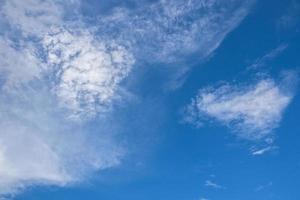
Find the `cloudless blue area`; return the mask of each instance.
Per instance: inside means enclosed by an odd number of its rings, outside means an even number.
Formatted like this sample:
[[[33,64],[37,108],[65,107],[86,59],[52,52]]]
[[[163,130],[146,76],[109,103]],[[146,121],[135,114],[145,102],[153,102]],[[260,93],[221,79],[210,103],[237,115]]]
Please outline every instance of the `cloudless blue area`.
[[[249,149],[253,144],[249,141],[243,141],[232,134],[227,128],[217,124],[209,124],[199,128],[195,128],[182,122],[181,112],[183,105],[187,105],[196,94],[199,88],[215,84],[221,81],[238,81],[246,84],[256,77],[257,70],[246,70],[255,60],[281,45],[288,45],[282,53],[259,68],[259,72],[270,74],[274,78],[280,78],[280,73],[284,70],[299,70],[300,62],[300,24],[298,12],[298,19],[285,26],[278,24],[280,17],[289,11],[292,0],[266,0],[257,2],[249,14],[239,26],[229,34],[207,62],[198,61],[196,54],[185,64],[193,66],[183,85],[177,90],[170,92],[165,92],[163,88],[156,85],[153,80],[162,81],[164,77],[157,71],[142,74],[140,89],[136,89],[145,100],[145,104],[150,107],[144,111],[144,116],[138,116],[134,110],[143,109],[139,106],[131,106],[135,109],[124,108],[123,115],[129,117],[133,125],[138,133],[133,133],[137,147],[140,152],[124,161],[121,167],[107,170],[101,172],[82,185],[63,188],[35,187],[16,197],[16,200],[199,200],[203,199],[214,200],[300,200],[300,131],[299,127],[300,111],[300,97],[298,92],[284,114],[280,127],[275,130],[276,138],[275,144],[279,149],[259,156],[254,156],[249,153]],[[108,12],[119,1],[88,0],[82,11],[88,15],[97,15],[97,12]],[[205,186],[205,180],[210,180],[222,186],[222,188],[214,188]],[[139,118],[148,126],[139,127]],[[130,1],[127,6],[134,8],[134,4]],[[165,97],[159,99],[157,95]]]

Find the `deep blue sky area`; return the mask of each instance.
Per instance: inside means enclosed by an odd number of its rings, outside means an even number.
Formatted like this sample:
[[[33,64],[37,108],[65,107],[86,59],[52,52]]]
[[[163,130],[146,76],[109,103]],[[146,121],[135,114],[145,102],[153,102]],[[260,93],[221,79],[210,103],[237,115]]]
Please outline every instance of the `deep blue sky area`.
[[[0,120],[8,122],[0,125],[4,133],[0,135],[0,143],[7,151],[0,152],[0,179],[7,180],[0,183],[0,194],[16,200],[192,200],[300,200],[300,136],[299,132],[300,104],[298,81],[300,66],[300,0],[251,0],[249,4],[240,0],[214,2],[197,0],[185,1],[178,0],[166,1],[146,1],[88,0],[71,4],[78,10],[68,13],[66,26],[65,38],[72,34],[73,39],[63,43],[72,45],[55,49],[58,61],[54,63],[48,55],[50,47],[41,53],[42,73],[50,73],[49,65],[56,75],[38,77],[16,86],[11,86],[9,74],[19,72],[20,68],[11,71],[7,68],[35,62],[32,57],[26,60],[26,53],[22,54],[24,61],[0,61],[1,100],[11,97],[18,100],[14,103],[1,103],[0,110],[3,115]],[[45,5],[36,0],[26,0],[17,7],[2,6],[10,3],[1,0],[1,13],[5,20],[1,20],[0,27],[9,24],[10,28],[1,31],[0,56],[2,60],[5,56],[5,44],[15,49],[15,40],[20,41],[27,53],[34,49],[43,49],[46,40],[56,35],[43,28],[30,32],[23,23],[37,26],[45,19],[15,20],[13,15],[9,15],[6,8],[14,9],[13,13],[22,12],[22,6],[33,5],[38,9]],[[17,133],[26,129],[17,128],[12,137],[21,143],[11,142],[9,125],[14,123],[41,131],[34,136],[34,141],[45,141],[43,145],[48,145],[57,160],[47,154],[34,154],[40,147],[30,139],[25,130],[20,138]],[[50,94],[53,104],[45,104],[40,90],[34,93],[37,97],[29,95],[31,100],[25,104],[17,94],[27,95],[30,87],[45,83],[46,94]],[[78,64],[82,67],[87,63],[94,68],[108,66],[102,71],[88,72],[88,67],[78,73],[86,75],[84,81],[69,80],[80,75],[65,72]],[[58,167],[78,181],[72,181],[46,166],[56,166],[55,160]],[[131,53],[123,65],[118,65],[118,58],[113,57],[115,53]],[[62,55],[69,50],[74,49],[83,44],[75,54],[66,59]],[[109,64],[96,57],[107,56],[109,51],[113,61]],[[53,12],[46,27],[54,21],[61,23]],[[97,73],[103,73],[100,77],[114,77],[99,83]],[[99,156],[101,165],[95,169],[93,163]],[[190,26],[196,27],[201,19],[204,25],[193,31]],[[68,138],[72,141],[78,136],[80,142],[67,143]],[[77,93],[67,87],[76,83],[75,89]],[[48,9],[42,8],[41,12],[51,12],[51,5]],[[14,57],[20,52],[6,51]],[[18,149],[15,154],[9,154],[12,148]],[[219,14],[220,19],[211,17],[215,13]],[[77,55],[85,58],[75,61]],[[24,80],[16,75],[10,78]],[[114,157],[120,149],[122,155]],[[52,179],[52,175],[64,178]],[[104,62],[99,66],[91,63]],[[57,130],[56,138],[51,136]],[[95,80],[95,85],[87,86]],[[98,55],[93,49],[101,51]],[[91,89],[99,87],[98,92]],[[161,17],[162,12],[169,13]],[[55,4],[60,1],[49,1]],[[94,40],[85,39],[91,36]],[[75,95],[75,100],[69,99]],[[90,53],[94,55],[84,57]],[[165,22],[160,21],[171,18]]]

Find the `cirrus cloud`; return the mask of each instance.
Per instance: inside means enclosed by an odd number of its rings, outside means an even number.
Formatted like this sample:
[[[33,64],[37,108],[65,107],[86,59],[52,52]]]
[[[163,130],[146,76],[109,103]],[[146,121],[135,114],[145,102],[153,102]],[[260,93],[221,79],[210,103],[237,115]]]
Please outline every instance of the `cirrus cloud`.
[[[173,1],[161,0],[151,4],[140,5],[138,9],[132,10],[125,8],[116,8],[111,15],[105,16],[100,16],[98,28],[103,37],[114,38],[124,45],[129,45],[132,49],[135,55],[141,59],[152,62],[161,62],[166,63],[180,60],[182,56],[197,52],[198,57],[203,59],[210,55],[220,44],[228,33],[232,31],[246,16],[255,0],[249,0],[245,1],[237,0],[226,1],[206,0],[191,0],[185,1],[177,0]]]

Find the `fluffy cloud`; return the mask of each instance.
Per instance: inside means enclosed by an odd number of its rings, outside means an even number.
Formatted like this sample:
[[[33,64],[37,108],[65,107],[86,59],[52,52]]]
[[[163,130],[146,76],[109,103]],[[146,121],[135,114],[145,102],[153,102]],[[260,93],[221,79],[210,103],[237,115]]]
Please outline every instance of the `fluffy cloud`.
[[[60,101],[63,106],[71,111],[70,118],[83,118],[96,116],[97,113],[105,111],[117,94],[116,91],[120,82],[128,75],[134,62],[132,55],[123,47],[113,42],[106,43],[96,40],[88,31],[72,32],[65,29],[60,29],[47,35],[43,40],[43,44],[47,52],[48,63],[50,70],[55,69],[56,79],[54,87],[55,92]]]
[[[272,79],[263,79],[253,85],[242,87],[226,84],[220,86],[215,88],[205,88],[200,90],[197,96],[187,108],[188,114],[186,118],[187,121],[200,125],[204,120],[211,119],[221,123],[229,127],[241,137],[249,139],[260,139],[270,134],[274,128],[278,127],[280,120],[285,109],[291,101],[293,96],[286,84],[276,84]]]

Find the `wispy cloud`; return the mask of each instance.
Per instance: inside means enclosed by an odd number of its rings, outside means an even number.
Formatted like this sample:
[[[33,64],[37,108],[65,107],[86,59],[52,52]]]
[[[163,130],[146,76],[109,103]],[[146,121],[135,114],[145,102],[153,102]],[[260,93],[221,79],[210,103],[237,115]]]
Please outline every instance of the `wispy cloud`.
[[[205,186],[208,187],[216,189],[225,189],[225,187],[214,182],[210,180],[206,180],[205,182]]]
[[[151,4],[139,5],[137,9],[133,10],[126,8],[116,8],[111,15],[105,16],[101,16],[98,22],[98,31],[103,38],[113,38],[121,44],[130,48],[137,61],[145,62],[151,65],[157,63],[172,64],[166,76],[170,76],[170,89],[177,89],[183,82],[185,76],[189,70],[189,66],[174,67],[174,63],[181,61],[185,61],[185,56],[195,52],[199,60],[206,60],[217,49],[227,35],[229,33],[236,28],[249,12],[255,0],[246,1],[234,0],[229,3],[226,1],[209,1],[191,0],[185,1],[179,0],[171,1],[161,0]]]
[[[255,187],[255,192],[259,192],[268,188],[272,187],[273,186],[273,182],[268,182],[267,184],[261,185],[259,185],[256,189]]]
[[[269,146],[259,149],[253,149],[251,153],[253,156],[257,156],[262,155],[273,150],[277,149],[277,147],[275,146]]]
[[[293,97],[293,93],[286,80],[281,83],[277,83],[271,79],[261,79],[257,83],[247,86],[231,85],[227,83],[215,88],[213,87],[204,88],[200,90],[198,95],[193,99],[191,104],[187,108],[187,112],[186,121],[200,125],[204,121],[211,119],[221,123],[227,126],[235,133],[241,137],[253,140],[254,139],[260,139],[264,138],[270,134],[272,130],[278,127],[285,109],[291,101]],[[293,78],[287,75],[286,79]]]
[[[238,25],[248,13],[251,6],[254,1],[247,1],[233,0],[229,5],[227,1],[201,1],[197,0],[179,1],[171,1],[161,0],[156,3],[142,7],[133,12],[124,8],[116,9],[113,15],[103,18],[99,21],[99,28],[102,32],[112,34],[121,41],[128,42],[138,47],[134,50],[138,56],[146,56],[151,60],[154,58],[159,59],[159,61],[166,62],[178,59],[178,56],[193,52],[199,49],[198,56],[204,58],[217,48],[226,35]]]
[[[256,69],[262,67],[275,58],[285,50],[287,49],[288,45],[286,44],[282,44],[277,47],[278,48],[273,49],[260,58],[256,59],[254,63],[247,68],[249,69]]]

